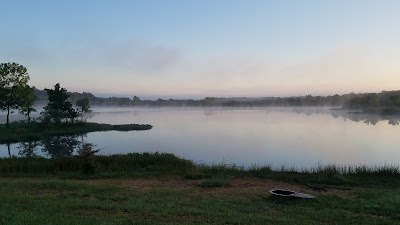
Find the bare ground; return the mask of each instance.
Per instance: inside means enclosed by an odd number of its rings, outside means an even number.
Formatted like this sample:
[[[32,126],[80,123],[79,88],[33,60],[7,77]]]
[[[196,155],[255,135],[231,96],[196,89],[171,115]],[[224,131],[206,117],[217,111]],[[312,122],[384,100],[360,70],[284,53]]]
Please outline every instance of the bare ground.
[[[230,195],[240,196],[247,197],[245,196],[258,195],[265,196],[269,195],[268,191],[272,189],[286,189],[311,194],[316,196],[321,195],[333,195],[350,198],[354,195],[354,189],[345,190],[332,187],[328,187],[323,190],[317,190],[295,182],[285,182],[254,178],[232,178],[226,180],[231,184],[228,187],[206,188],[199,187],[198,184],[202,182],[202,180],[190,180],[177,177],[153,177],[149,178],[138,178],[116,179],[84,180],[75,181],[95,185],[108,185],[121,187],[130,189],[146,191],[153,189],[180,190],[197,195],[202,195],[210,197],[214,197]]]

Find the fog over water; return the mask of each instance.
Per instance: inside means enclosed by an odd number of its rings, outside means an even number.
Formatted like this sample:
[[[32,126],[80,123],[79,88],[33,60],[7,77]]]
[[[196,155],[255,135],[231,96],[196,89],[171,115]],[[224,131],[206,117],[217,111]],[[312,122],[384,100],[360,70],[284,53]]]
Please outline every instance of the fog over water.
[[[169,152],[199,163],[218,164],[222,163],[246,166],[271,164],[275,167],[285,166],[304,167],[309,168],[328,163],[357,165],[362,164],[372,165],[397,164],[400,160],[400,137],[399,117],[390,116],[369,115],[326,108],[303,107],[305,108],[277,107],[253,108],[174,108],[170,107],[152,108],[102,108],[93,108],[93,112],[87,115],[87,121],[92,122],[116,124],[134,123],[154,125],[151,130],[144,131],[119,132],[115,131],[89,133],[84,138],[86,142],[93,143],[100,150],[100,154],[120,154],[132,152]],[[13,156],[20,156],[19,144],[11,144],[9,153]],[[0,157],[9,157],[6,145],[0,145]],[[35,150],[38,155],[49,156],[40,146]],[[4,120],[4,113],[1,113],[0,120]],[[12,119],[17,119],[17,115],[13,115]]]

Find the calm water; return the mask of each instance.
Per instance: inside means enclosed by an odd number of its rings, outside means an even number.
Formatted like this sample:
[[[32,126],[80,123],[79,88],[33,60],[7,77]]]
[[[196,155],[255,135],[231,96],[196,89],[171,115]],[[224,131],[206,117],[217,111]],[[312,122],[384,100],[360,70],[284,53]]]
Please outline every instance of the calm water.
[[[154,126],[152,130],[146,131],[118,132],[98,132],[86,134],[85,141],[95,144],[102,154],[109,154],[135,152],[168,152],[201,163],[224,163],[245,166],[271,164],[275,166],[314,167],[319,163],[383,165],[384,164],[400,164],[400,133],[399,118],[395,117],[370,116],[322,108],[93,108],[93,113],[89,114],[87,121],[116,124],[133,123],[147,123]],[[20,155],[20,149],[17,144],[12,144],[10,154],[16,156]],[[0,157],[9,157],[6,145],[0,145]],[[37,154],[46,155],[38,146]],[[4,119],[3,115],[0,120]]]

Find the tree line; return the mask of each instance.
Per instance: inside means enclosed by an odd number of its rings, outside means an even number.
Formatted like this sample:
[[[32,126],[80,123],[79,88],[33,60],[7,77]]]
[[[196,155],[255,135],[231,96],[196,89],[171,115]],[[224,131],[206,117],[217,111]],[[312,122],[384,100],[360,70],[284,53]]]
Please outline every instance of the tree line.
[[[29,124],[31,121],[31,113],[35,111],[35,103],[38,98],[35,92],[35,87],[31,87],[28,83],[30,79],[27,68],[14,62],[0,63],[0,110],[7,112],[6,126],[8,129],[10,122],[10,115],[15,110],[26,117]],[[39,119],[40,122],[46,124],[57,124],[71,122],[73,122],[82,114],[90,111],[90,106],[88,98],[79,99],[76,103],[77,108],[74,108],[72,104],[69,100],[70,96],[65,88],[61,88],[58,82],[54,87],[54,89],[45,89],[48,99],[48,104],[44,108]]]
[[[193,106],[252,107],[275,106],[321,106],[342,107],[346,109],[357,109],[372,112],[379,112],[396,113],[400,112],[400,91],[383,91],[379,93],[352,93],[340,95],[318,96],[307,95],[303,96],[283,97],[231,97],[227,98],[213,97],[208,97],[199,100],[187,99],[173,99],[141,100],[137,95],[131,98],[125,97],[115,97],[105,98],[97,97],[90,93],[67,92],[66,88],[61,88],[59,84],[55,84],[54,89],[39,90],[28,85],[29,75],[25,67],[16,63],[2,63],[0,66],[0,110],[7,111],[7,125],[9,122],[9,116],[12,110],[18,110],[21,114],[25,115],[30,123],[30,114],[35,111],[34,104],[39,103],[48,103],[41,115],[41,119],[47,123],[53,123],[72,122],[83,113],[88,112],[91,105],[128,106]],[[72,108],[74,103],[79,108]]]
[[[276,106],[286,107],[319,106],[342,107],[346,109],[369,109],[378,108],[395,109],[400,108],[400,90],[398,91],[383,91],[379,93],[351,93],[340,95],[317,96],[307,95],[303,96],[281,97],[208,97],[199,100],[189,99],[164,99],[160,98],[156,100],[142,100],[138,95],[131,98],[125,97],[111,97],[107,98],[97,97],[91,93],[86,92],[80,93],[74,92],[70,93],[70,101],[75,102],[80,100],[86,98],[90,101],[91,105],[124,106],[155,106],[190,106],[199,107],[203,106],[228,107],[253,107]],[[45,90],[34,90],[39,99],[40,102],[47,102],[47,95]]]

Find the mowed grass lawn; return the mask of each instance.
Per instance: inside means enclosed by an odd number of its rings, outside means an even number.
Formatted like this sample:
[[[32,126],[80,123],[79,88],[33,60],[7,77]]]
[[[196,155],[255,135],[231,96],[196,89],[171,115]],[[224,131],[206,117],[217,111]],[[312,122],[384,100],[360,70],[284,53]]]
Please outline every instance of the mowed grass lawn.
[[[75,180],[52,178],[0,178],[0,224],[9,225],[35,225],[52,224],[56,225],[105,224],[250,224],[280,224],[284,225],[293,224],[364,224],[400,224],[400,189],[394,186],[385,186],[341,187],[327,186],[325,191],[318,191],[298,183],[286,182],[255,178],[227,178],[220,180],[193,180],[185,179],[179,176],[160,176],[143,178]],[[284,188],[309,193],[315,195],[316,199],[290,199],[271,196],[267,191],[273,188]]]

